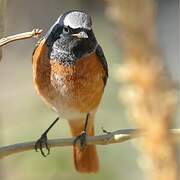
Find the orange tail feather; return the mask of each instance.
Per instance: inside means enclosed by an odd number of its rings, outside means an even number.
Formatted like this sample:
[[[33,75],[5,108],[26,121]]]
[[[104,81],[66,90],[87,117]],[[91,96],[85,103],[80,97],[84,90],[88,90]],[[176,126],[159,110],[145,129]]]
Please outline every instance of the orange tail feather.
[[[99,169],[99,165],[98,158],[95,145],[87,145],[83,151],[82,151],[78,145],[74,145],[73,148],[74,164],[77,171],[83,173],[94,173],[98,171]],[[71,129],[72,134],[73,136],[77,136],[83,131],[84,125],[84,121],[80,120],[82,121],[71,121],[69,122]],[[87,135],[89,136],[93,136],[94,134],[93,120],[89,118],[87,130]]]

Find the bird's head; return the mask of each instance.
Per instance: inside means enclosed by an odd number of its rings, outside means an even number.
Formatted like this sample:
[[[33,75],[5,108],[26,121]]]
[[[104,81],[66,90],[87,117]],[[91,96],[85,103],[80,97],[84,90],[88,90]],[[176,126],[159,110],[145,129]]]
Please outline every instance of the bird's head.
[[[92,21],[90,16],[84,12],[75,10],[77,11],[70,11],[63,14],[62,14],[50,29],[45,38],[46,38],[46,45],[48,46],[49,50],[49,55],[51,59],[59,59],[62,61],[67,61],[74,62],[82,57],[95,51],[97,44],[97,42],[92,29]]]

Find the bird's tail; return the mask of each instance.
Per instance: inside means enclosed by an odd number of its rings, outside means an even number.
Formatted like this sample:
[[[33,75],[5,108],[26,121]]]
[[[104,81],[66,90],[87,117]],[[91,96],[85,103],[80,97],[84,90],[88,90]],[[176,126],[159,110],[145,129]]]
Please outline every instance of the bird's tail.
[[[83,173],[94,173],[98,171],[99,169],[99,164],[95,145],[88,145],[82,150],[81,151],[79,145],[74,145],[73,148],[74,164],[77,171]],[[84,125],[85,121],[83,120],[71,120],[73,121],[69,121],[70,126],[72,135],[76,137],[80,135],[84,128]],[[93,120],[89,118],[87,128],[87,132],[86,132],[88,136],[93,136],[94,134]]]

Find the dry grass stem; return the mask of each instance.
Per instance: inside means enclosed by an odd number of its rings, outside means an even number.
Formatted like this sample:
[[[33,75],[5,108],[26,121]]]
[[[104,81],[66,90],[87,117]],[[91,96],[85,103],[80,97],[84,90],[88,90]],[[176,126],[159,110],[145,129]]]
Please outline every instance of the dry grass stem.
[[[123,45],[124,49],[124,55],[125,63],[121,67],[119,75],[119,79],[125,83],[124,89],[121,90],[120,95],[126,103],[130,113],[131,117],[140,129],[144,130],[147,135],[141,140],[141,149],[148,157],[149,166],[147,169],[147,177],[152,180],[177,180],[178,176],[177,171],[177,147],[169,131],[170,130],[177,103],[177,96],[176,85],[167,75],[157,43],[155,22],[156,14],[155,5],[153,0],[109,0],[109,6],[108,10],[109,16],[111,16],[117,25],[121,33],[121,37],[120,41]],[[144,164],[148,162],[144,158]]]

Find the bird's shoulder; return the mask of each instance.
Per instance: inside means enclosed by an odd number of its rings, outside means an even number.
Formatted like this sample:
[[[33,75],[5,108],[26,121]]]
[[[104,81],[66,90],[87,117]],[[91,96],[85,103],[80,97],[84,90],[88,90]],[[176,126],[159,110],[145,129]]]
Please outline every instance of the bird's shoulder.
[[[105,86],[107,81],[108,75],[108,65],[103,51],[100,45],[98,45],[95,52],[99,59],[105,73],[105,75],[103,79]]]

